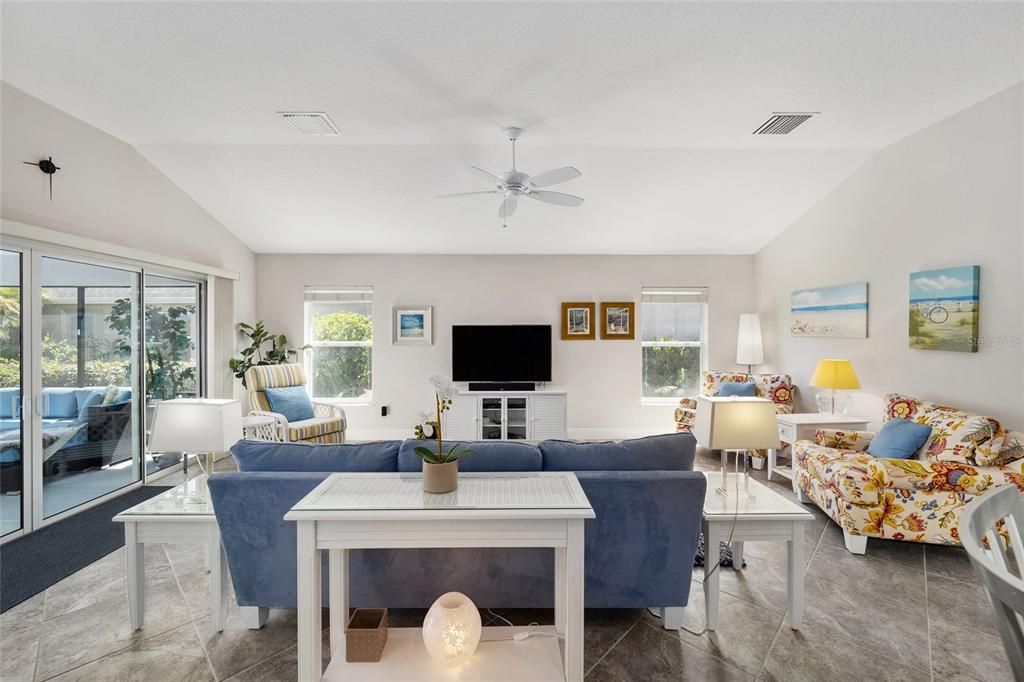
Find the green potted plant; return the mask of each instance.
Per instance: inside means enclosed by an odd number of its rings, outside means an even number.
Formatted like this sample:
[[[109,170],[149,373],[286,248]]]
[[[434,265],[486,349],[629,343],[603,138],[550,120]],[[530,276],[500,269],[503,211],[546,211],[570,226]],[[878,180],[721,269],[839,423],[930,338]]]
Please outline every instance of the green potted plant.
[[[253,325],[245,323],[238,323],[238,329],[250,340],[250,345],[241,351],[241,358],[233,358],[229,360],[229,366],[235,377],[241,379],[243,387],[246,387],[245,373],[252,366],[274,365],[289,363],[297,354],[297,349],[290,348],[285,335],[274,335],[267,332],[262,319]],[[263,345],[269,341],[272,347],[264,352]],[[305,345],[302,350],[310,347]]]
[[[458,460],[473,453],[463,444],[455,443],[446,453],[443,442],[443,414],[451,407],[453,398],[457,391],[451,382],[439,376],[435,376],[430,379],[435,389],[435,408],[433,421],[428,421],[428,414],[415,429],[416,437],[426,439],[427,435],[424,427],[432,427],[432,439],[436,441],[436,450],[423,446],[416,447],[415,452],[423,460],[423,490],[429,493],[447,493],[456,489],[458,482]]]

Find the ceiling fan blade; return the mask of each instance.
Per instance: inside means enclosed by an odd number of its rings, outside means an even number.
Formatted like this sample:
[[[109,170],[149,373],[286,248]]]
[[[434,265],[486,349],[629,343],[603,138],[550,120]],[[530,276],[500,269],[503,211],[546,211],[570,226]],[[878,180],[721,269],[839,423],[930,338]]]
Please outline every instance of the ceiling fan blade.
[[[506,195],[499,209],[499,217],[504,219],[509,217],[514,213],[517,206],[518,195],[514,193]]]
[[[470,166],[470,169],[474,171],[478,174],[484,177],[491,182],[499,185],[501,181],[499,177],[487,171],[475,166]]]
[[[473,195],[492,194],[501,193],[497,190],[489,190],[485,191],[479,191],[456,193],[440,195],[437,195],[437,198],[451,198],[456,197]]]
[[[525,195],[529,197],[547,203],[564,206],[573,207],[578,207],[583,203],[584,199],[580,197],[566,193],[542,190],[533,190]]]
[[[536,187],[544,187],[566,182],[581,176],[583,174],[573,166],[569,166],[547,171],[531,178],[531,183]]]

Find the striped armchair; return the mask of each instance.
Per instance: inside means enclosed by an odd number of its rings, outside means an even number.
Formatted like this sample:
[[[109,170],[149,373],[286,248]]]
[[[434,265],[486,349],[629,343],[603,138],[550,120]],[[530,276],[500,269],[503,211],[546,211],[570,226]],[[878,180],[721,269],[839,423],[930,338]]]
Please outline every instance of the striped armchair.
[[[302,365],[296,364],[252,366],[245,373],[249,408],[251,416],[267,416],[274,419],[279,432],[284,433],[288,441],[315,443],[344,443],[347,424],[345,413],[341,407],[327,402],[312,400],[315,418],[289,423],[283,415],[272,412],[265,390],[271,388],[298,386],[306,386],[306,381]]]

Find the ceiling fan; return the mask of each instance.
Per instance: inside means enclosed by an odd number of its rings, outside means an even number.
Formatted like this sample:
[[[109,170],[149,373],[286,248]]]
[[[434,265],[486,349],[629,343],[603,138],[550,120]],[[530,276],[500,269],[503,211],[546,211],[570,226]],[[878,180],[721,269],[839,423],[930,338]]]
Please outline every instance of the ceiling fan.
[[[489,190],[440,195],[439,199],[484,194],[502,194],[502,201],[497,215],[504,221],[514,213],[520,196],[543,202],[562,206],[577,207],[583,203],[583,198],[565,193],[541,189],[580,177],[582,173],[574,167],[568,166],[531,176],[516,169],[515,145],[522,132],[520,128],[510,127],[504,131],[512,146],[512,169],[497,176],[474,165],[470,168],[493,183],[495,188]]]

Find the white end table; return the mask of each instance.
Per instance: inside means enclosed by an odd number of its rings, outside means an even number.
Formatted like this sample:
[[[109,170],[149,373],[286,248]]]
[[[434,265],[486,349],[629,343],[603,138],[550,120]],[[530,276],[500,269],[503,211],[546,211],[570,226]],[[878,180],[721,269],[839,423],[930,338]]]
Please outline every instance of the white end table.
[[[851,430],[865,430],[868,424],[868,420],[858,417],[834,415],[817,413],[795,413],[777,415],[779,427],[780,440],[788,445],[791,451],[794,443],[800,440],[813,440],[816,431],[820,429]],[[768,449],[768,467],[767,476],[770,481],[774,472],[792,481],[794,477],[792,467],[782,467],[776,466],[777,449]]]
[[[144,625],[145,605],[145,545],[149,543],[177,543],[206,545],[209,562],[212,604],[212,621],[217,631],[223,631],[228,605],[227,585],[228,575],[227,562],[221,542],[219,530],[206,486],[206,475],[201,475],[124,511],[114,517],[112,521],[125,523],[126,572],[130,622],[134,630]],[[185,503],[186,494],[198,492],[203,503]]]
[[[243,437],[248,439],[278,442],[283,442],[286,440],[283,429],[273,417],[262,415],[249,415],[242,418]]]
[[[703,508],[702,523],[705,545],[705,574],[704,583],[707,628],[712,631],[718,628],[720,573],[723,569],[718,564],[720,543],[729,541],[731,530],[734,571],[743,565],[743,541],[771,541],[788,543],[788,585],[791,628],[795,630],[801,627],[803,608],[804,554],[804,533],[803,524],[815,518],[799,504],[782,496],[754,479],[745,480],[743,475],[727,474],[724,487],[721,472],[704,472],[707,479],[707,493]],[[723,487],[727,492],[723,495],[715,491]]]
[[[389,628],[389,640],[379,663],[347,663],[344,633],[349,610],[348,587],[348,551],[356,548],[554,547],[555,617],[554,632],[565,637],[561,648],[557,637],[543,636],[517,642],[512,639],[515,629],[486,627],[472,667],[456,671],[460,680],[555,680],[583,682],[584,551],[584,520],[596,517],[574,473],[569,472],[505,473],[461,473],[458,490],[438,496],[423,493],[421,474],[391,473],[333,473],[298,503],[283,517],[297,524],[298,598],[298,678],[303,682],[321,679],[321,550],[329,550],[329,605],[331,659],[322,679],[399,682],[403,680],[452,679],[452,670],[432,661],[426,653],[419,628]]]

